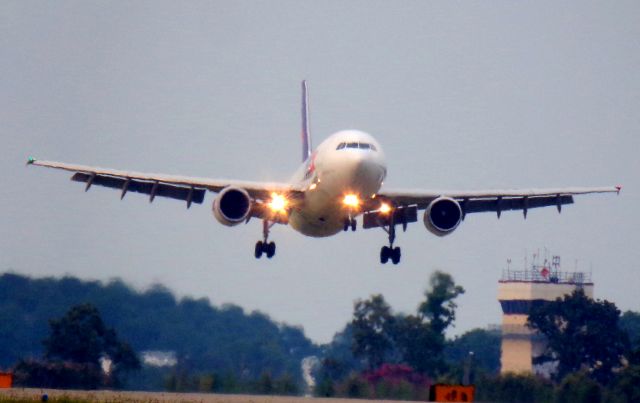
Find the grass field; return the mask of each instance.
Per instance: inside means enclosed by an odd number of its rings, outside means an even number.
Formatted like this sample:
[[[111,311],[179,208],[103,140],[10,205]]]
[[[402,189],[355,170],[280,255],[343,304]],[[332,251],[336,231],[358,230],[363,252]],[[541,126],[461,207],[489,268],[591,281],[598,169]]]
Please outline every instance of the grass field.
[[[84,391],[14,388],[16,389],[0,389],[0,402],[36,402],[41,401],[44,394],[48,395],[48,402],[67,403],[101,402],[154,403],[172,402],[181,403],[292,403],[298,402],[339,403],[350,403],[361,402],[365,400],[296,397],[268,396],[230,395],[187,393],[139,392],[111,391]],[[378,403],[393,403],[397,401],[389,401],[377,400]]]

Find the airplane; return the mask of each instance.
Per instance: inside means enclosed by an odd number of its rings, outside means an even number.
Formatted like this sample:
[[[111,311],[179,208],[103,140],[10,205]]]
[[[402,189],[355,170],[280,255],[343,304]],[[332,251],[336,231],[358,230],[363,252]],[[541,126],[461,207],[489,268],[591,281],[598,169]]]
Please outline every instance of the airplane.
[[[380,249],[380,262],[398,264],[401,258],[401,249],[395,243],[397,225],[406,231],[407,225],[418,221],[418,211],[424,210],[423,223],[429,232],[441,237],[452,233],[469,213],[495,212],[499,219],[503,211],[521,210],[526,220],[528,209],[555,206],[560,213],[562,206],[573,203],[573,195],[596,193],[620,192],[622,186],[602,187],[575,187],[540,189],[455,191],[429,190],[394,190],[383,186],[387,171],[383,148],[373,136],[360,130],[343,130],[331,135],[313,150],[309,125],[308,91],[306,81],[302,81],[302,163],[289,182],[259,182],[191,177],[143,173],[40,160],[29,158],[27,164],[64,170],[73,172],[72,181],[85,183],[85,191],[96,185],[120,190],[121,199],[129,192],[147,194],[151,203],[158,196],[186,201],[187,209],[194,203],[202,205],[206,191],[218,193],[212,204],[213,215],[222,225],[231,226],[249,222],[253,218],[262,220],[262,239],[255,244],[254,256],[271,258],[275,255],[276,245],[269,238],[270,229],[276,224],[290,225],[294,230],[311,237],[328,237],[343,231],[356,231],[358,216],[362,216],[363,229],[382,228],[388,235],[388,244]]]

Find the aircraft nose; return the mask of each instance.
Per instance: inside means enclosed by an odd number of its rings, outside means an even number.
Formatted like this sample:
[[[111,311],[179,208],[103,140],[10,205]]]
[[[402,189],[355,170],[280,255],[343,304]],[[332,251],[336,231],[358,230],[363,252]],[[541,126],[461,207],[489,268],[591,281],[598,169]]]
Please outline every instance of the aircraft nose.
[[[358,156],[355,166],[354,175],[357,182],[365,184],[367,188],[371,186],[375,186],[379,187],[384,179],[385,172],[383,166],[376,160],[369,155]]]

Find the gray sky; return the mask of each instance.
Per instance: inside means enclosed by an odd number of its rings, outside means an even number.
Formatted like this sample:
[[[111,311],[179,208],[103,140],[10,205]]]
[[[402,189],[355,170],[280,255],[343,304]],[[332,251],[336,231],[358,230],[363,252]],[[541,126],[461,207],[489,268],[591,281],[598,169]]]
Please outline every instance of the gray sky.
[[[355,299],[382,292],[396,310],[410,312],[420,303],[429,275],[436,269],[450,272],[468,292],[460,299],[455,333],[501,321],[496,285],[508,257],[520,269],[526,252],[545,247],[562,256],[565,269],[593,270],[596,296],[614,301],[622,309],[639,310],[640,268],[640,162],[640,2],[461,2],[386,1],[176,2],[6,1],[0,2],[0,184],[0,269],[37,276],[70,274],[90,280],[120,277],[141,289],[160,281],[181,296],[209,297],[213,304],[232,302],[249,310],[260,309],[280,321],[302,325],[313,340],[325,342],[350,319]],[[530,211],[527,221],[518,213],[472,215],[449,237],[439,238],[428,233],[420,221],[398,238],[404,257],[400,266],[378,264],[378,254],[387,237],[381,229],[343,233],[327,239],[307,238],[281,225],[271,233],[279,249],[274,261],[254,260],[253,247],[262,232],[259,220],[231,229],[218,224],[211,213],[212,194],[188,211],[182,202],[157,198],[151,206],[145,197],[133,193],[120,202],[118,192],[95,187],[85,194],[80,184],[70,182],[68,173],[24,166],[27,156],[138,171],[255,180],[287,180],[299,163],[299,81],[309,79],[312,129],[316,143],[338,129],[357,128],[373,134],[384,146],[388,161],[387,187],[480,189],[485,188],[625,185],[622,195],[581,196],[559,216],[554,208]]]

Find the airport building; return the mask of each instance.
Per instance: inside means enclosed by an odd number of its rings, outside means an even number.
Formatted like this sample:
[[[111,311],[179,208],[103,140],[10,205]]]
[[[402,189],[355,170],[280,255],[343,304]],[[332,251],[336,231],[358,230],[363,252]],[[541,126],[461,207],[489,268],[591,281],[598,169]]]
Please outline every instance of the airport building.
[[[548,363],[544,365],[534,365],[533,360],[544,352],[545,340],[541,334],[533,331],[526,325],[529,311],[532,305],[544,301],[551,301],[570,293],[580,287],[588,297],[593,298],[593,283],[591,279],[591,273],[579,272],[564,272],[560,270],[560,256],[555,256],[550,260],[546,258],[541,259],[538,255],[534,255],[532,264],[528,268],[525,260],[525,270],[513,270],[509,267],[504,271],[498,285],[498,299],[503,310],[501,357],[501,373],[513,372],[518,373],[533,373],[549,377],[555,369],[554,365]]]

